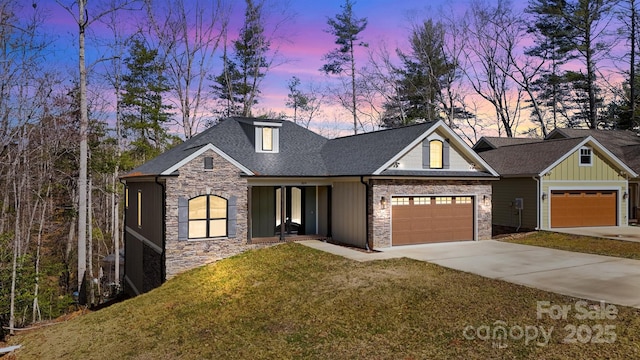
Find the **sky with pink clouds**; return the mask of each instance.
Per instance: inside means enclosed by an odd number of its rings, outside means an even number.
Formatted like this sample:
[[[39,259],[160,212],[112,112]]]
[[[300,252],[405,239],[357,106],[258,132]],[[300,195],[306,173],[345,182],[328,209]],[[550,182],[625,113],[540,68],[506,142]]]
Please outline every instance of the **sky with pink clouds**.
[[[280,29],[280,34],[285,40],[275,42],[283,63],[271,69],[264,81],[260,100],[256,107],[257,112],[271,110],[275,112],[292,112],[285,106],[288,89],[287,83],[293,75],[301,79],[302,85],[314,83],[319,85],[327,79],[319,70],[323,66],[322,56],[335,47],[333,36],[325,31],[328,27],[327,20],[341,11],[344,0],[309,1],[305,0],[269,0],[276,5],[268,19],[274,21],[283,18],[277,11],[285,6],[290,16]],[[406,48],[406,40],[412,23],[434,15],[443,4],[461,12],[468,6],[469,0],[450,2],[442,0],[427,1],[421,0],[356,0],[354,6],[354,12],[357,17],[367,17],[369,26],[360,34],[363,41],[374,47],[384,42],[390,49]],[[74,0],[32,0],[48,13],[44,25],[53,42],[52,62],[59,62],[58,69],[67,69],[67,73],[72,74],[77,68],[77,27],[72,17],[60,4],[72,4]],[[241,26],[243,21],[244,1],[231,0],[233,14],[229,27],[231,40]],[[343,127],[340,111],[328,106],[323,115],[334,120],[331,126]],[[87,39],[87,63],[90,64],[99,56],[90,37]],[[366,57],[366,50],[358,49],[357,57],[363,62]],[[101,33],[100,24],[95,24],[91,30],[95,34]],[[89,1],[88,8],[90,17],[92,8],[97,2]],[[347,114],[343,128],[350,128]],[[26,3],[23,11],[27,12],[32,9]]]
[[[266,0],[270,5],[267,17],[267,22],[280,21],[283,17],[278,11],[286,8],[289,15],[278,33],[284,40],[273,41],[272,50],[278,49],[282,63],[269,70],[261,88],[261,97],[254,109],[254,116],[269,112],[293,114],[285,105],[288,91],[287,84],[293,75],[300,79],[303,87],[310,84],[321,85],[328,79],[319,70],[323,64],[322,56],[335,48],[334,37],[326,32],[328,18],[333,17],[341,11],[344,0],[325,0],[321,1],[299,0]],[[411,26],[428,18],[438,19],[445,13],[462,15],[470,6],[472,0],[395,0],[356,0],[353,8],[355,16],[368,18],[368,26],[361,34],[361,40],[369,44],[370,49],[379,48],[383,43],[392,53],[396,48],[407,49],[407,40]],[[72,17],[59,3],[70,4],[75,0],[30,0],[35,2],[48,13],[44,26],[53,43],[51,61],[59,64],[59,69],[67,72],[70,81],[77,72],[77,26]],[[336,106],[326,105],[321,115],[323,120],[314,121],[314,129],[328,136],[348,133],[352,127],[350,115]],[[229,26],[230,40],[234,39],[243,21],[244,1],[229,0],[233,10]],[[87,63],[91,64],[100,56],[95,38],[90,35],[87,42]],[[365,48],[357,48],[357,61],[361,66],[365,63],[367,56]],[[515,11],[522,11],[527,5],[527,1],[513,1]],[[107,0],[89,0],[89,17],[93,7]],[[91,29],[92,33],[100,36],[101,25],[96,23]],[[24,12],[28,12],[32,6],[25,4]],[[219,68],[213,70],[214,76],[221,72]],[[492,4],[498,0],[487,0]],[[128,21],[123,19],[124,27]]]

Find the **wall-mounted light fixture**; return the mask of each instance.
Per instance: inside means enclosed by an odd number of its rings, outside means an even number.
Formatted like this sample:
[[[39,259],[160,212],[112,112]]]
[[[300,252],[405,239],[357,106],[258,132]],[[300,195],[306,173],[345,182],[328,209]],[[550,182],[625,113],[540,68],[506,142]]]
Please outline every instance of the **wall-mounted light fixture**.
[[[490,196],[485,194],[484,196],[483,194],[483,200],[484,204],[487,204],[490,200]]]
[[[547,193],[545,192],[543,192],[541,197],[543,201],[547,199]]]
[[[629,193],[625,192],[623,194],[623,198],[625,201],[628,197],[628,194]]]
[[[387,201],[387,200],[383,195],[380,200],[380,204],[382,209],[386,209]]]

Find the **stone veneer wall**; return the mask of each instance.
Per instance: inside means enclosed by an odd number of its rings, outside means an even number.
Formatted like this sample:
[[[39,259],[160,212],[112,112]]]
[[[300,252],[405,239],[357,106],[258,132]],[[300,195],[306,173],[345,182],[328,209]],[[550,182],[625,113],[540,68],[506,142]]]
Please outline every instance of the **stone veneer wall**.
[[[475,215],[478,224],[476,238],[480,240],[491,239],[492,234],[491,201],[491,181],[471,180],[467,181],[461,180],[377,180],[371,180],[370,193],[373,208],[368,211],[370,225],[369,236],[373,244],[373,248],[391,247],[391,196],[396,195],[419,195],[423,194],[434,195],[442,194],[447,195],[475,196],[476,202]],[[387,204],[384,210],[379,201],[383,195],[387,200]]]
[[[210,149],[180,168],[178,177],[166,178],[166,232],[165,255],[166,278],[169,279],[179,273],[200,266],[240,253],[248,249],[265,246],[247,244],[247,179],[240,176],[242,171]],[[182,196],[188,199],[205,194],[216,195],[228,199],[233,196],[237,197],[237,221],[236,236],[232,238],[219,238],[178,241],[178,199]],[[204,157],[213,157],[213,170],[204,170]]]

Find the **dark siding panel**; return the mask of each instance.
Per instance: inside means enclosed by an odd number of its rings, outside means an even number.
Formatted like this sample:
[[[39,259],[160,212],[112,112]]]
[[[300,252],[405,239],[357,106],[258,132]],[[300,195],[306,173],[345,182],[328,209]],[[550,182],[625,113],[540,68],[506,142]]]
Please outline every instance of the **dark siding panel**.
[[[316,187],[304,187],[305,193],[305,217],[304,215],[305,223],[305,234],[316,234]]]
[[[143,251],[144,275],[144,285],[142,291],[146,292],[158,287],[162,284],[163,280],[162,261],[162,255],[158,253],[149,247],[145,245]]]
[[[275,192],[273,187],[260,187],[254,186],[252,189],[252,207],[251,211],[252,221],[252,237],[270,237],[275,235]]]
[[[129,189],[129,206],[125,214],[125,224],[138,234],[164,251],[163,227],[164,229],[163,189],[161,185],[154,182],[127,182]],[[126,275],[139,292],[145,292],[159,286],[164,279],[164,273],[163,254],[157,252],[145,244],[142,240],[135,237],[131,234],[126,234],[125,253]],[[141,220],[141,226],[138,227],[138,191],[142,193]]]
[[[125,274],[127,277],[134,285],[138,291],[142,292],[143,286],[143,264],[142,260],[143,254],[143,244],[131,235],[126,233],[125,238]],[[136,295],[126,280],[124,284],[125,288],[125,292],[130,295]]]

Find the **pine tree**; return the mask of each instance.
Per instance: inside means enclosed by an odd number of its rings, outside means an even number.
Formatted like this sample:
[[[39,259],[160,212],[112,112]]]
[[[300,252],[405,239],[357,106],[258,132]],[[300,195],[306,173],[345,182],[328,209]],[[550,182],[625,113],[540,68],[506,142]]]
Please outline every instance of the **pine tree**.
[[[445,33],[443,25],[439,22],[434,22],[430,19],[413,28],[410,36],[411,52],[407,54],[398,51],[403,67],[395,70],[399,73],[399,80],[397,86],[399,96],[384,104],[385,110],[382,121],[384,127],[396,127],[410,124],[420,119],[427,120],[436,120],[442,118],[441,114],[443,110],[443,88],[447,79],[451,76],[455,76],[456,69],[452,62],[448,60],[444,50]]]
[[[526,11],[534,15],[534,23],[530,25],[528,32],[534,35],[535,45],[526,49],[526,55],[537,57],[549,64],[541,75],[533,84],[542,105],[551,108],[552,118],[551,128],[556,128],[559,124],[561,119],[570,120],[567,113],[568,97],[571,91],[569,81],[566,73],[561,67],[576,56],[571,52],[576,48],[572,40],[575,29],[563,19],[563,14],[566,10],[566,0],[531,0]]]
[[[609,19],[613,4],[613,0],[575,0],[571,1],[557,0],[533,0],[529,10],[533,13],[538,14],[539,24],[544,25],[537,28],[539,33],[554,41],[549,43],[551,49],[557,52],[551,56],[556,56],[562,59],[579,58],[584,65],[584,71],[565,72],[566,80],[570,83],[576,99],[573,118],[569,120],[571,126],[584,122],[589,128],[596,128],[600,119],[597,112],[603,105],[601,90],[598,86],[598,70],[597,63],[610,48],[612,43],[605,38],[607,33],[604,29]],[[553,80],[562,80],[554,76]]]
[[[342,7],[342,12],[335,17],[328,19],[327,23],[330,27],[326,31],[336,37],[335,43],[339,47],[323,56],[323,60],[329,61],[320,70],[327,74],[341,75],[344,74],[350,78],[350,83],[351,87],[350,94],[351,99],[349,109],[353,117],[353,126],[354,134],[357,134],[357,124],[358,126],[357,111],[356,80],[356,69],[354,51],[356,46],[367,46],[366,43],[358,42],[360,33],[367,27],[367,18],[357,18],[353,12],[353,7],[354,3],[350,0],[346,0]]]
[[[130,48],[130,57],[125,60],[128,72],[123,77],[123,91],[121,100],[123,111],[123,128],[126,134],[131,135],[130,143],[135,161],[140,163],[155,157],[165,150],[171,140],[164,125],[170,120],[170,106],[163,103],[163,96],[169,89],[166,83],[166,79],[163,74],[164,66],[157,61],[157,50],[147,48],[141,40],[134,39]]]

